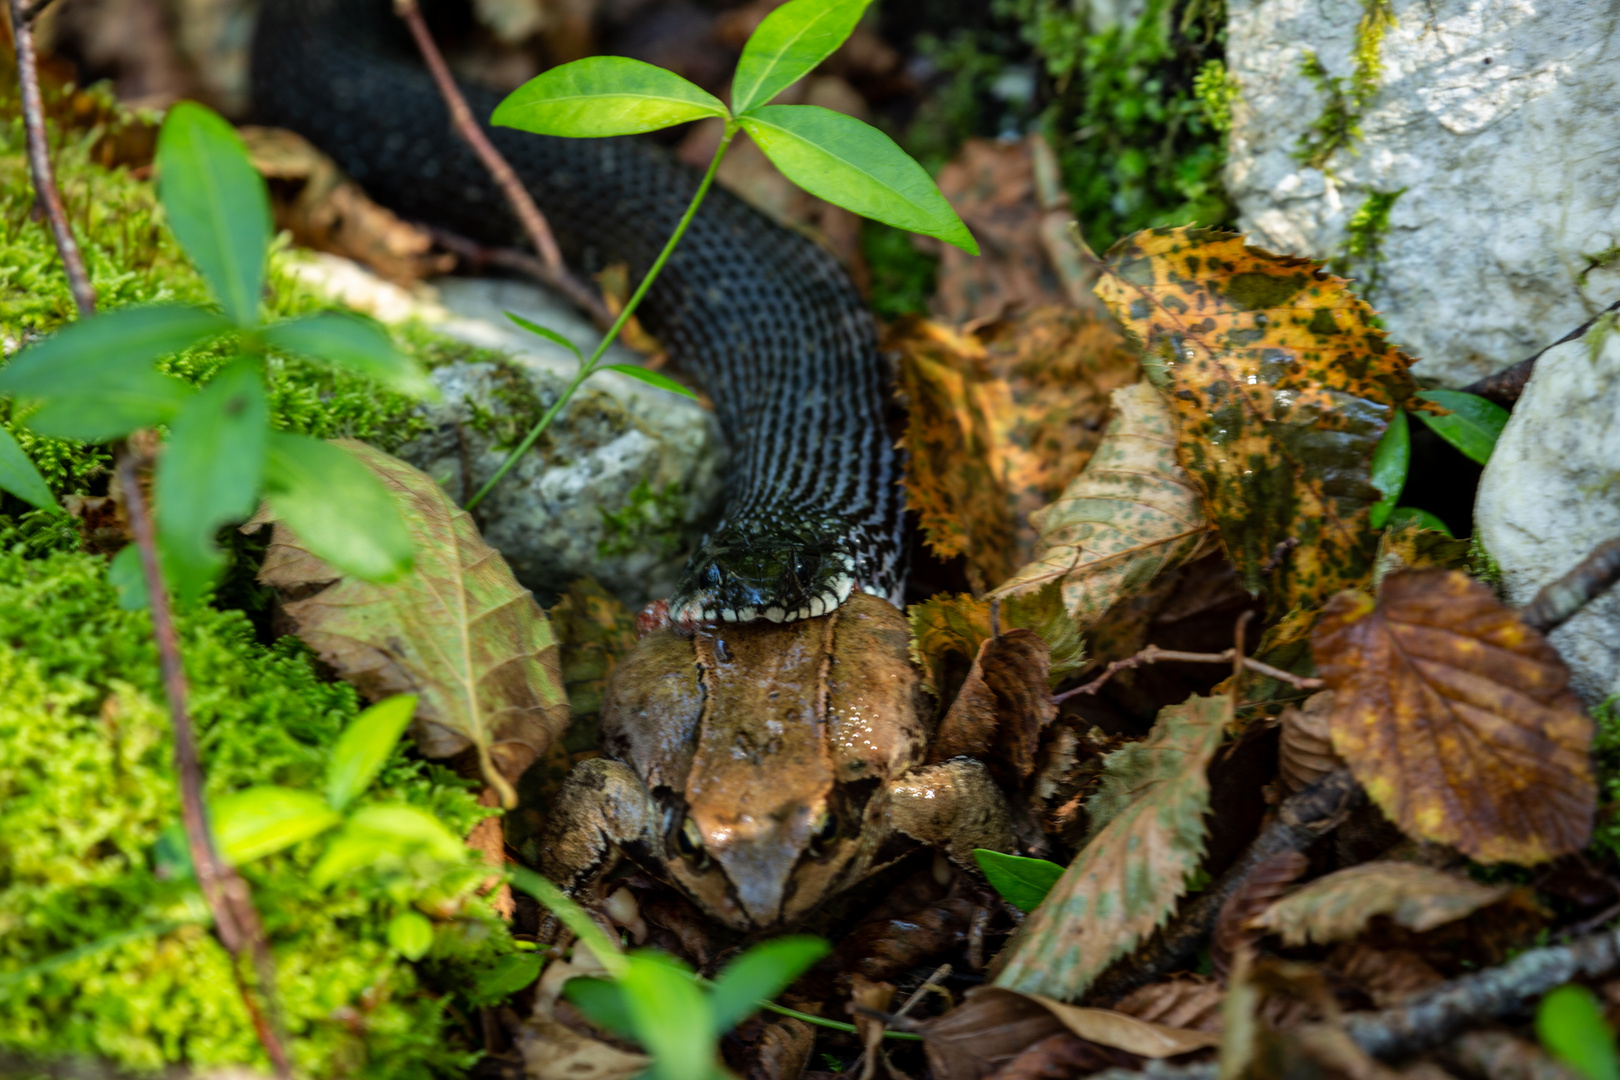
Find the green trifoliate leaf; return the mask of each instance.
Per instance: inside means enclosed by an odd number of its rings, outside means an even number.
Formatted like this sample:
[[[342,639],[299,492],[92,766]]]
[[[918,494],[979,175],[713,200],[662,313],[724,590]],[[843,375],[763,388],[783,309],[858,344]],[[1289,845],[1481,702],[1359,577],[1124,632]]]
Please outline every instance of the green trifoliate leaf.
[[[212,824],[221,855],[228,863],[239,865],[276,852],[338,824],[342,819],[320,797],[312,793],[283,787],[264,786],[233,793],[215,802],[211,809]]]
[[[396,348],[386,331],[375,321],[348,313],[325,312],[272,324],[263,330],[262,339],[271,347],[373,380],[394,391],[417,398],[437,397],[437,389],[416,361]]]
[[[1448,416],[1435,416],[1424,411],[1417,414],[1428,426],[1459,451],[1480,465],[1487,463],[1497,440],[1509,416],[1508,410],[1482,397],[1456,390],[1432,390],[1419,392],[1416,396],[1451,410]]]
[[[388,869],[417,864],[455,864],[467,859],[469,849],[434,816],[416,807],[406,805],[365,806],[355,813],[329,845],[311,872],[310,881],[318,887],[323,887],[371,867]]]
[[[122,437],[139,428],[168,423],[196,392],[190,385],[151,368],[140,367],[109,373],[98,381],[85,383],[73,391],[54,394],[36,411],[22,421],[31,431],[51,437],[89,442],[105,442]]]
[[[820,938],[807,936],[793,936],[775,939],[756,945],[728,965],[716,979],[710,998],[716,1032],[724,1033],[754,1013],[762,1002],[773,999],[830,950],[828,943]]]
[[[17,398],[48,398],[61,394],[83,396],[88,386],[125,371],[146,367],[159,359],[182,351],[232,329],[230,323],[221,315],[193,305],[165,304],[128,308],[93,316],[68,325],[49,337],[19,352],[0,372],[0,393]]]
[[[607,979],[583,977],[568,980],[564,987],[564,997],[589,1017],[596,1025],[625,1038],[634,1039],[635,1033],[622,992],[617,983]]]
[[[625,375],[660,389],[695,399],[697,395],[690,389],[670,377],[649,369],[629,364],[603,365],[602,370],[611,370]]]
[[[42,475],[27,456],[9,431],[0,427],[0,489],[43,509],[60,512],[60,508]]]
[[[871,0],[791,0],[766,16],[744,46],[732,83],[732,109],[739,115],[757,106],[764,105],[789,85],[806,75],[845,42],[857,24]]]
[[[504,957],[493,967],[479,978],[476,987],[476,994],[479,999],[490,1002],[501,1001],[534,982],[539,975],[543,964],[541,957],[532,953],[516,953]]]
[[[706,117],[728,117],[724,103],[673,72],[625,57],[598,56],[580,60],[546,71],[512,92],[495,110],[490,123],[546,135],[574,137],[601,137],[643,133]]]
[[[693,979],[692,974],[670,956],[639,950],[628,957],[627,968],[618,981],[636,1038],[655,1061],[659,1080],[711,1080],[715,1072],[717,1027],[709,1001]]]
[[[414,910],[406,910],[396,915],[388,924],[387,933],[389,945],[408,960],[415,961],[425,955],[431,947],[433,939],[433,927],[429,918]]]
[[[391,581],[410,569],[413,551],[410,535],[394,501],[375,475],[346,451],[321,440],[278,431],[271,435],[265,493],[278,518],[294,531],[309,551],[340,571],[368,581]]]
[[[579,348],[571,341],[559,333],[509,311],[505,313],[509,320],[523,329],[562,347],[570,352],[583,363],[584,359]]]
[[[1062,865],[1045,860],[1009,855],[989,849],[974,849],[975,860],[991,885],[1004,900],[1026,913],[1033,911],[1042,902],[1066,869]]]
[[[118,552],[108,566],[107,579],[117,592],[117,603],[120,609],[132,611],[145,609],[149,604],[149,595],[137,545],[130,543]]]
[[[169,585],[180,596],[196,596],[208,586],[224,563],[213,536],[222,525],[249,517],[258,503],[269,432],[269,406],[257,362],[243,357],[233,362],[201,391],[188,399],[172,422],[169,440],[159,461],[154,488],[159,544]]]
[[[1543,998],[1537,1010],[1535,1026],[1542,1045],[1552,1056],[1577,1071],[1587,1080],[1620,1080],[1620,1061],[1617,1057],[1614,1034],[1593,994],[1578,984],[1568,984],[1552,991]]]
[[[240,137],[226,121],[204,106],[183,100],[170,108],[160,133],[156,161],[159,173],[159,194],[173,232],[213,291],[228,318],[241,327],[257,325],[271,226],[271,215],[265,181],[253,167]]]
[[[606,935],[587,912],[550,880],[532,871],[510,864],[507,869],[508,878],[513,886],[528,893],[554,914],[597,958],[612,975],[619,976],[626,970],[627,962],[617,945]]]
[[[327,767],[327,800],[334,809],[342,810],[372,783],[411,720],[418,700],[415,695],[405,694],[386,698],[364,711],[348,725],[333,748]]]
[[[885,134],[857,119],[819,106],[801,105],[760,106],[738,120],[760,148],[789,179],[809,193],[861,215],[950,243],[975,256],[979,252],[975,240],[924,169]]]
[[[1388,520],[1404,487],[1410,463],[1410,443],[1407,417],[1404,410],[1396,409],[1389,426],[1377,445],[1372,459],[1370,481],[1384,496],[1370,508],[1369,524],[1374,528],[1382,528]]]

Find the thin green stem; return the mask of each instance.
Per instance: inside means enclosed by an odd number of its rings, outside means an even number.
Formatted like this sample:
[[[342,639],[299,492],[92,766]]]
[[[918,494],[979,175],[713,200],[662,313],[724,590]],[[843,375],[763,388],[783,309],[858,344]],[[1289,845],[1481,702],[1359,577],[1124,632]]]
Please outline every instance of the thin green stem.
[[[580,385],[596,370],[597,363],[634,313],[687,229],[713,182],[721,162],[738,128],[735,121],[728,120],[726,128],[703,179],[674,231],[650,269],[595,349],[563,392],[491,477],[466,503],[465,509],[470,510],[477,506],[492,489],[533,445],[571,398]]]
[[[833,1020],[796,1010],[769,1002],[761,1002],[765,1009],[815,1025],[855,1034],[860,1033],[854,1024]],[[921,1041],[923,1037],[914,1033],[884,1029],[883,1037],[892,1039]]]

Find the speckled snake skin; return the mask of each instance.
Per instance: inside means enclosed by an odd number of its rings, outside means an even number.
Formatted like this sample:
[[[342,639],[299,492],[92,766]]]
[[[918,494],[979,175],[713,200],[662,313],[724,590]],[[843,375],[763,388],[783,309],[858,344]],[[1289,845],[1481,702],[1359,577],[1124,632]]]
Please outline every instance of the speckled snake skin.
[[[904,581],[902,460],[883,424],[886,383],[873,319],[835,258],[717,187],[711,193],[639,311],[684,370],[693,371],[710,394],[734,451],[724,516],[688,564],[670,607],[672,617],[689,621],[787,621],[830,612],[857,587],[899,602]],[[298,131],[333,158],[375,198],[408,219],[434,223],[491,245],[514,245],[522,234],[488,174],[450,128],[447,110],[387,0],[264,0],[252,54],[254,119]],[[571,264],[588,269],[623,260],[637,276],[650,266],[697,186],[699,176],[654,145],[631,139],[562,139],[493,128],[488,133],[533,193]],[[500,96],[474,87],[464,87],[475,116],[489,116]]]

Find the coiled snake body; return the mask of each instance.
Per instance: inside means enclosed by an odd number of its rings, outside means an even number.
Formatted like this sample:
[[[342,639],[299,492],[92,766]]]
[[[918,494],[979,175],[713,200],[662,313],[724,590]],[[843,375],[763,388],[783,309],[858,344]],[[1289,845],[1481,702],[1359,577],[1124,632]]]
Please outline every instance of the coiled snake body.
[[[873,319],[833,256],[717,188],[708,197],[638,312],[682,367],[695,373],[711,396],[733,451],[724,516],[689,562],[669,607],[673,619],[791,621],[832,611],[857,587],[900,603],[904,575],[902,461],[883,425],[886,380]],[[447,109],[387,0],[268,0],[262,7],[251,60],[255,119],[303,133],[379,201],[409,219],[435,223],[489,244],[512,244],[521,234],[497,187],[470,150],[451,130]],[[623,260],[637,277],[649,268],[695,191],[699,177],[655,146],[632,139],[564,139],[489,128],[490,137],[532,192],[570,263],[599,266]],[[488,118],[499,95],[464,86],[475,117]]]

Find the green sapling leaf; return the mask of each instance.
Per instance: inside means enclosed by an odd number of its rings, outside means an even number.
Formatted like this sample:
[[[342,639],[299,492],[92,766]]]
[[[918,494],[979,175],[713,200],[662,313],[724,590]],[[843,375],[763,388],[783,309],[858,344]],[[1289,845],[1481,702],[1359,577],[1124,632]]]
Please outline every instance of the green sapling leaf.
[[[976,256],[979,250],[974,238],[924,169],[885,134],[855,118],[819,106],[801,105],[761,105],[738,121],[784,175],[809,193],[856,213],[902,229],[938,238]]]
[[[228,318],[241,328],[257,325],[271,226],[270,206],[265,181],[253,167],[239,135],[221,116],[195,102],[181,101],[170,108],[159,135],[156,159],[159,195],[172,231],[213,291]]]
[[[311,437],[276,431],[270,437],[265,483],[267,497],[277,517],[296,533],[309,550],[341,572],[370,581],[391,581],[410,569],[413,547],[410,532],[392,496],[372,472],[342,448]]]
[[[438,393],[435,385],[416,361],[395,347],[387,332],[375,321],[354,314],[339,312],[324,312],[274,323],[262,331],[262,339],[271,347],[371,379],[397,392],[416,398],[436,398]]]
[[[219,314],[193,305],[162,304],[122,309],[73,322],[47,338],[20,351],[0,372],[0,393],[17,398],[50,397],[58,394],[83,395],[87,383],[98,383],[127,369],[141,368],[231,330],[231,323]]]
[[[220,854],[230,864],[239,865],[276,852],[335,826],[342,820],[320,797],[310,792],[283,787],[261,786],[233,793],[214,802],[211,807],[211,819]]]
[[[378,702],[360,714],[349,724],[333,747],[327,768],[327,801],[334,810],[342,810],[357,796],[368,788],[386,761],[413,716],[418,700],[417,695],[403,694],[393,696]]]
[[[417,961],[429,951],[433,941],[433,925],[427,917],[415,910],[405,910],[394,916],[387,926],[387,937],[390,947],[410,961]]]
[[[9,431],[0,426],[0,489],[40,508],[59,513],[63,512],[45,480]]]
[[[871,0],[792,0],[768,14],[745,44],[732,81],[732,110],[737,116],[766,103],[797,80],[806,76],[849,38]]]
[[[604,365],[600,370],[610,370],[623,374],[660,389],[685,396],[695,400],[697,396],[695,392],[670,377],[640,366],[628,364],[616,364],[614,365]]]
[[[196,392],[190,385],[149,367],[135,367],[106,373],[99,379],[82,383],[73,390],[52,394],[39,409],[22,420],[31,431],[54,438],[73,439],[86,442],[105,442],[122,437],[139,428],[169,423]]]
[[[622,1037],[634,1039],[635,1033],[623,994],[618,984],[610,980],[588,977],[569,979],[564,985],[563,996],[588,1016],[595,1024]]]
[[[528,893],[554,914],[596,957],[611,975],[619,976],[626,970],[627,961],[615,942],[608,937],[587,912],[548,879],[534,872],[518,866],[509,866],[506,872],[512,885]]]
[[[767,941],[753,947],[728,965],[715,980],[710,996],[710,1003],[717,1033],[724,1033],[754,1013],[763,1002],[773,999],[831,949],[828,943],[820,938],[808,936],[790,936]]]
[[[118,607],[123,610],[134,611],[146,609],[150,602],[143,568],[140,560],[138,547],[133,543],[129,543],[116,554],[109,564],[107,575],[108,582],[116,589]]]
[[[1444,521],[1429,511],[1411,507],[1396,507],[1388,516],[1386,524],[1391,528],[1414,520],[1419,528],[1440,532],[1448,538],[1454,536]]]
[[[1579,1072],[1588,1080],[1620,1080],[1620,1062],[1617,1058],[1614,1034],[1592,992],[1573,983],[1551,991],[1540,1001],[1535,1022],[1537,1033],[1545,1049],[1555,1058]]]
[[[1009,903],[1026,913],[1033,911],[1044,899],[1066,869],[1062,865],[1045,860],[1014,856],[988,849],[974,849],[973,854],[977,863],[991,885]]]
[[[506,955],[491,969],[479,978],[476,988],[476,995],[482,1000],[492,1002],[503,1000],[534,982],[540,973],[543,961],[540,957],[530,952]]]
[[[580,362],[584,363],[584,357],[578,347],[571,341],[556,331],[542,326],[507,310],[506,316],[519,327],[562,347],[572,353]]]
[[[1382,528],[1390,516],[1404,487],[1410,464],[1410,443],[1407,417],[1404,410],[1396,409],[1389,425],[1374,451],[1370,473],[1370,483],[1383,494],[1383,498],[1371,507],[1370,524],[1373,529]]]
[[[364,806],[353,814],[313,868],[310,877],[313,884],[321,888],[377,864],[417,860],[452,865],[466,860],[470,850],[434,816],[414,806],[396,804]]]
[[[713,1080],[718,1032],[708,997],[701,990],[690,972],[668,955],[642,950],[629,954],[627,967],[618,980],[637,1040],[654,1059],[657,1080]]]
[[[258,364],[250,358],[238,358],[186,403],[173,420],[168,441],[157,467],[153,489],[159,542],[170,587],[180,596],[196,596],[208,586],[224,562],[213,536],[225,523],[250,517],[258,503],[269,434],[269,406]]]
[[[1432,390],[1420,392],[1415,396],[1453,410],[1449,415],[1437,417],[1424,411],[1416,414],[1429,427],[1462,453],[1479,464],[1487,463],[1497,440],[1509,417],[1508,411],[1485,398],[1455,390]]]
[[[523,84],[504,99],[490,118],[492,124],[548,135],[572,137],[601,137],[643,133],[710,116],[725,118],[730,114],[721,101],[677,74],[647,63],[624,57],[598,56],[575,61],[547,71]]]

